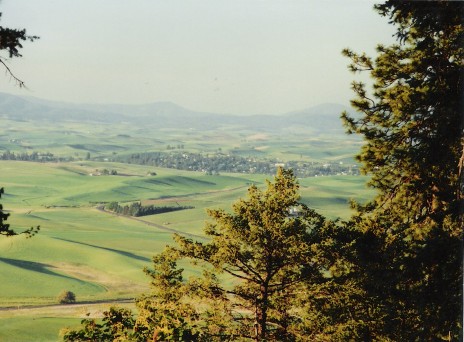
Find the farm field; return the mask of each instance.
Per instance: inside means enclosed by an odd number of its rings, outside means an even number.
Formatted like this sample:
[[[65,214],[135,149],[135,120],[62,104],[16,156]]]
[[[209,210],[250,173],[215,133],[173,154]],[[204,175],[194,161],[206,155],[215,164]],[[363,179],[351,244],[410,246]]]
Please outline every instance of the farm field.
[[[333,167],[331,176],[299,178],[302,201],[330,219],[350,217],[349,200],[356,199],[362,202],[374,195],[365,185],[368,178],[336,170],[357,170],[353,157],[362,142],[358,138],[344,134],[339,117],[341,106],[329,106],[325,116],[320,114],[318,109],[278,116],[254,117],[234,117],[192,112],[169,104],[154,104],[150,107],[79,107],[47,102],[36,103],[0,94],[3,105],[0,115],[0,123],[4,129],[0,135],[0,187],[6,188],[0,202],[11,215],[7,222],[16,232],[40,225],[40,233],[30,239],[20,236],[0,239],[0,263],[2,279],[0,283],[0,341],[57,341],[60,328],[77,325],[84,316],[98,317],[113,304],[133,307],[133,299],[150,288],[142,268],[151,266],[151,257],[171,244],[174,231],[195,239],[203,239],[203,228],[208,218],[206,210],[210,208],[230,210],[232,203],[245,196],[251,183],[263,188],[276,165],[296,162],[319,167],[317,173]],[[158,167],[150,160],[131,156],[162,154],[177,166],[191,154],[195,158],[221,157],[223,164],[237,157],[253,173],[253,161],[265,161],[270,168],[268,174],[222,171],[219,164],[202,166],[200,172]],[[191,208],[161,214],[138,217],[119,216],[102,210],[105,203],[115,202],[127,206],[135,200],[145,205]],[[72,305],[58,305],[57,295],[64,290],[75,292],[77,304]],[[30,161],[33,155],[37,159],[51,157],[47,162]],[[184,264],[187,275],[196,271]]]
[[[306,160],[318,162],[339,162],[352,163],[354,153],[359,149],[361,142],[357,137],[345,135],[340,120],[336,117],[340,114],[335,111],[335,118],[325,127],[328,131],[315,131],[306,123],[300,123],[287,127],[276,126],[267,128],[255,127],[246,124],[250,118],[243,117],[241,128],[225,124],[210,126],[185,128],[174,125],[163,128],[163,119],[147,118],[141,123],[136,121],[114,122],[109,123],[78,121],[19,120],[2,116],[0,111],[0,124],[5,128],[0,137],[0,151],[10,151],[16,153],[51,153],[56,157],[65,158],[84,159],[88,157],[103,160],[126,156],[134,153],[179,151],[204,154],[220,152],[244,157],[276,158],[283,162],[294,160]],[[329,130],[335,128],[335,133]]]
[[[30,326],[41,327],[40,335],[47,340],[56,338],[60,327],[79,323],[79,317],[85,316],[87,310],[101,313],[103,309],[94,309],[94,303],[130,299],[147,290],[148,283],[142,269],[150,266],[151,257],[172,242],[173,231],[201,238],[207,208],[220,208],[229,209],[234,201],[245,196],[250,183],[264,187],[266,175],[227,174],[211,176],[203,173],[156,168],[156,176],[148,176],[153,167],[138,165],[84,161],[65,163],[41,163],[14,161],[0,161],[2,172],[1,182],[6,191],[0,202],[11,215],[8,221],[14,229],[20,231],[36,225],[41,225],[40,233],[29,240],[22,236],[0,239],[0,258],[2,273],[0,288],[0,308],[45,306],[31,311],[15,310],[18,319],[12,319],[12,311],[0,310],[0,340],[10,340],[11,336],[21,337],[21,340],[30,340]],[[364,201],[372,194],[365,186],[366,177],[354,176],[300,178],[301,200],[330,218],[349,217],[348,200],[354,198]],[[118,216],[98,210],[98,203],[113,201],[124,202],[138,200],[145,204],[191,206],[195,208],[162,214],[133,218]],[[60,306],[51,311],[46,308],[57,303],[57,296],[63,290],[74,291],[78,303],[88,303],[80,310],[60,309],[68,306]],[[106,176],[90,176],[101,168],[117,169],[118,175]]]

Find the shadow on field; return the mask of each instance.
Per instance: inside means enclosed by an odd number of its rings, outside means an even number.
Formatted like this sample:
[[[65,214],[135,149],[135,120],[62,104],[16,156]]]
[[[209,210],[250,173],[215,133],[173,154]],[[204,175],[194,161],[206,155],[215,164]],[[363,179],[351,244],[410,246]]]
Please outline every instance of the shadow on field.
[[[54,238],[54,239],[82,245],[91,247],[101,249],[112,252],[131,258],[142,261],[151,261],[151,259],[146,257],[140,256],[133,253],[128,252],[111,248],[103,247],[86,243],[55,237]]]
[[[48,268],[53,268],[54,266],[46,264],[36,262],[14,259],[0,257],[0,262],[3,262],[7,264],[27,270],[45,274],[53,276],[60,277],[76,281],[81,281],[75,278],[64,275],[52,271]]]

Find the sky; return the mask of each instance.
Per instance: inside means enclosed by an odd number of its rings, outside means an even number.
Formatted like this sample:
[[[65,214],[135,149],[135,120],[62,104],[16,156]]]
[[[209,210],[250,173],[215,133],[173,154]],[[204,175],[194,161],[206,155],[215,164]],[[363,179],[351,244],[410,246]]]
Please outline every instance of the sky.
[[[41,36],[38,41],[23,43],[22,57],[6,61],[16,76],[26,82],[27,89],[19,89],[9,77],[0,77],[0,92],[31,96],[49,100],[80,103],[142,104],[163,101],[168,101],[195,111],[242,115],[259,114],[281,114],[327,103],[348,104],[353,95],[349,83],[368,77],[355,75],[348,71],[349,60],[340,53],[346,47],[375,56],[375,46],[380,43],[392,44],[394,28],[373,10],[374,1],[362,0],[90,0],[0,0],[1,26],[13,28],[26,28],[28,34]]]

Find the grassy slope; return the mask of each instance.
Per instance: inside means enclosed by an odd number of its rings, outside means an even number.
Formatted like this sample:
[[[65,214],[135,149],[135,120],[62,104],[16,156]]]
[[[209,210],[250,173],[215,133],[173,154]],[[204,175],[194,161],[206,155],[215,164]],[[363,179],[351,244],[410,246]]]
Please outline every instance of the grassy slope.
[[[60,341],[61,339],[59,333],[62,327],[74,327],[79,325],[81,318],[71,317],[32,317],[18,317],[4,318],[0,319],[0,340],[5,342],[9,341],[14,342],[37,342]]]
[[[204,207],[228,202],[231,193],[244,192],[250,180],[243,177],[209,177],[199,173],[191,173],[160,169],[156,177],[144,177],[149,168],[129,165],[103,165],[118,168],[119,173],[131,176],[110,176],[92,177],[87,174],[102,166],[94,163],[81,164],[42,164],[2,161],[1,165],[6,193],[2,200],[5,208],[12,212],[11,223],[17,231],[37,224],[43,228],[35,239],[27,240],[23,236],[0,240],[0,259],[5,280],[0,283],[0,303],[7,305],[12,304],[53,302],[61,289],[72,290],[82,300],[132,296],[146,287],[146,279],[141,269],[149,265],[151,256],[172,241],[172,233],[137,221],[100,212],[94,208],[94,203],[104,201],[130,201],[142,199],[147,203],[154,199],[161,203],[168,201],[167,197],[182,196],[174,202],[196,208],[143,219],[161,224],[172,222],[172,228],[195,234],[201,234],[205,214]],[[17,286],[18,282],[33,285],[28,287]]]
[[[263,185],[266,177],[259,175],[238,175],[208,176],[198,173],[157,169],[157,176],[149,177],[145,176],[152,168],[143,166],[89,162],[46,164],[20,162],[0,161],[2,172],[1,182],[7,192],[0,202],[12,215],[8,222],[17,230],[38,225],[42,227],[41,233],[32,239],[26,239],[22,236],[0,240],[0,265],[2,272],[2,281],[0,285],[0,305],[9,306],[54,303],[60,290],[70,290],[76,293],[77,301],[89,301],[132,297],[147,289],[147,279],[142,271],[143,267],[150,266],[150,257],[172,241],[170,232],[129,219],[100,212],[95,207],[94,202],[140,200],[158,205],[174,205],[195,206],[193,209],[145,217],[144,220],[192,234],[201,234],[206,219],[205,208],[223,208],[227,210],[236,199],[246,196],[246,188],[252,183]],[[347,217],[349,213],[346,203],[352,197],[363,199],[368,197],[370,191],[364,190],[364,177],[320,177],[300,180],[303,201],[330,217]],[[56,340],[58,327],[78,323],[75,313],[56,318],[48,318],[46,314],[36,313],[13,320],[5,312],[0,317],[0,340],[52,340]],[[92,177],[88,174],[102,168],[115,169],[126,176],[110,176]],[[31,326],[38,330],[31,335]]]
[[[331,177],[321,177],[307,178],[300,180],[300,192],[302,196],[302,201],[320,213],[332,219],[337,218],[346,219],[351,215],[351,211],[349,207],[349,200],[354,199],[362,203],[368,201],[374,194],[372,190],[367,188],[365,184],[367,180],[366,177],[342,176],[333,176]]]

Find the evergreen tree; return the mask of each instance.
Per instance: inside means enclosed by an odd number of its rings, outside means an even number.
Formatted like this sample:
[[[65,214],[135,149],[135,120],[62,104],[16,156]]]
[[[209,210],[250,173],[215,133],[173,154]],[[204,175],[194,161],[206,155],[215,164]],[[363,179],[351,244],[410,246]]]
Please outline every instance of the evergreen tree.
[[[22,42],[28,40],[33,41],[39,38],[38,36],[31,36],[27,34],[25,29],[13,29],[0,26],[0,51],[6,51],[9,58],[18,57],[22,57],[19,51],[22,47]],[[19,87],[25,87],[25,83],[17,77],[15,75],[11,70],[6,63],[7,57],[0,56],[0,62],[6,70],[7,74],[16,82]],[[0,19],[2,15],[0,12]]]
[[[9,224],[5,223],[9,216],[9,213],[5,213],[5,212],[2,205],[0,203],[0,235],[8,236],[17,235],[15,231],[11,229]],[[37,233],[40,229],[40,226],[35,227],[32,227],[20,233],[25,235],[26,233],[27,237],[31,237]],[[4,193],[4,189],[0,187],[0,198],[3,193]]]
[[[0,51],[5,50],[10,58],[23,56],[19,52],[19,50],[22,46],[21,42],[28,40],[33,41],[39,37],[27,35],[25,29],[20,30],[7,28],[0,26]],[[5,213],[1,204],[0,205],[0,235],[5,235],[7,236],[16,235],[15,230],[10,229],[9,224],[4,223],[10,214]],[[0,56],[0,62],[5,68],[8,75],[21,87],[25,86],[24,82],[17,78],[6,64],[5,61],[7,58]],[[23,232],[31,236],[35,234],[39,229],[39,227],[32,228]],[[4,192],[3,187],[0,190],[0,197]],[[0,19],[2,14],[0,13]]]
[[[381,15],[389,18],[391,23],[397,27],[397,44],[377,47],[378,55],[375,60],[347,49],[343,53],[352,60],[351,71],[368,71],[374,80],[372,95],[362,83],[353,82],[356,97],[351,104],[363,115],[350,118],[345,112],[342,116],[349,132],[364,135],[365,143],[357,158],[363,164],[362,171],[371,176],[370,185],[379,192],[373,201],[363,206],[356,204],[357,213],[347,226],[358,233],[351,256],[353,264],[353,278],[359,282],[369,298],[377,302],[376,310],[366,313],[365,319],[381,322],[379,330],[370,332],[394,340],[455,340],[462,336],[462,294],[463,182],[463,118],[464,6],[462,2],[435,1],[421,2],[390,0],[375,7]]]
[[[10,228],[9,224],[5,223],[9,216],[9,213],[5,213],[2,205],[0,203],[0,234],[8,236],[15,235],[14,231],[10,229]],[[3,193],[4,193],[4,189],[2,188],[0,188],[0,198]]]
[[[184,283],[183,270],[177,267],[178,253],[168,246],[163,252],[153,257],[153,262],[154,268],[151,270],[146,269],[145,272],[151,277],[151,292],[142,296],[137,301],[137,306],[139,311],[139,315],[136,321],[135,330],[139,340],[147,340],[152,339],[156,341],[160,340],[199,341],[198,331],[194,330],[198,324],[199,316],[194,304],[186,300],[189,294]]]
[[[182,256],[199,261],[211,266],[216,274],[225,274],[230,280],[231,286],[216,285],[215,291],[226,294],[237,314],[230,326],[239,329],[234,331],[241,338],[248,338],[258,341],[276,340],[281,341],[291,341],[305,338],[298,327],[304,324],[300,316],[297,298],[306,290],[305,285],[323,282],[323,274],[327,267],[325,258],[319,253],[321,242],[321,231],[325,224],[324,218],[299,202],[298,185],[291,171],[279,169],[274,183],[268,182],[266,191],[261,191],[255,185],[249,188],[247,199],[241,199],[233,205],[233,214],[222,210],[210,210],[208,213],[214,220],[206,226],[205,233],[212,240],[207,243],[195,242],[180,236],[175,237],[180,246],[178,250]]]

